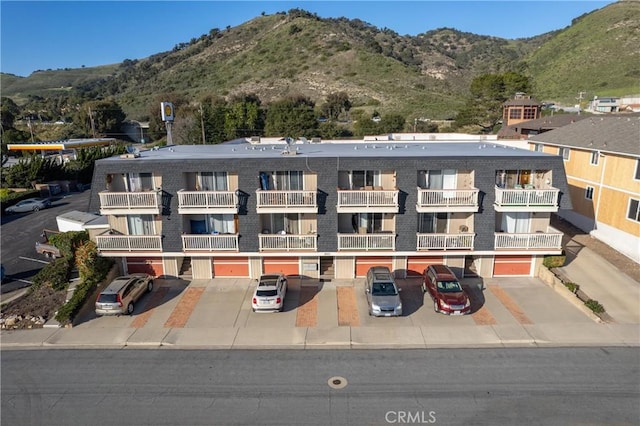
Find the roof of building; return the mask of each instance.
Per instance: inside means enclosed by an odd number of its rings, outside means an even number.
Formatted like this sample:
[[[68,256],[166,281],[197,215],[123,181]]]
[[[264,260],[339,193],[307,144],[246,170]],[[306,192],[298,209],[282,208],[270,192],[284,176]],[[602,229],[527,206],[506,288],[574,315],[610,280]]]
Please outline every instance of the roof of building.
[[[62,140],[27,143],[8,144],[8,150],[34,150],[39,151],[43,150],[47,151],[52,150],[56,151],[97,146],[105,146],[115,142],[117,140],[113,138],[92,138],[90,139],[70,139]]]
[[[112,157],[101,161],[181,160],[200,159],[276,158],[302,156],[313,158],[378,157],[458,157],[462,158],[477,157],[519,157],[548,156],[549,154],[504,145],[497,141],[475,142],[434,142],[404,141],[400,142],[388,141],[323,141],[319,143],[304,143],[297,141],[289,146],[285,143],[264,142],[256,143],[234,141],[234,143],[213,145],[175,145],[139,152],[139,156],[130,156]]]
[[[636,156],[640,156],[640,114],[624,114],[622,115],[593,116],[541,134],[530,137],[530,141],[562,146],[574,147]]]
[[[555,115],[542,117],[538,119],[528,120],[511,125],[502,127],[497,134],[499,138],[517,138],[522,136],[523,130],[534,131],[540,133],[552,130],[583,119],[589,118],[589,115],[571,114],[557,114]]]

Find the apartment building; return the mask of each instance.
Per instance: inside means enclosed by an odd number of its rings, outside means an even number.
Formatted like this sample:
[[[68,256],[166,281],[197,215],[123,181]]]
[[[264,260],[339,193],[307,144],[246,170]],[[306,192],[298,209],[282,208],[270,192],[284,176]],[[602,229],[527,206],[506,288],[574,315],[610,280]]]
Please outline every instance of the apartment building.
[[[535,275],[544,255],[561,253],[561,233],[549,226],[551,214],[571,207],[562,156],[509,147],[486,141],[442,140],[443,136],[431,135],[423,140],[404,140],[390,136],[354,141],[289,141],[255,138],[207,146],[176,145],[97,161],[94,173],[90,209],[108,217],[106,226],[89,230],[102,256],[118,258],[126,272],[148,272],[157,276],[209,279],[213,277],[258,277],[261,273],[279,272],[323,279],[362,277],[371,265],[387,265],[399,276],[419,274],[430,264],[445,263],[461,276]]]
[[[562,156],[565,167],[573,210],[562,210],[558,212],[560,216],[638,262],[640,262],[640,114],[618,114],[593,116],[542,134],[530,137],[529,142],[532,150]]]

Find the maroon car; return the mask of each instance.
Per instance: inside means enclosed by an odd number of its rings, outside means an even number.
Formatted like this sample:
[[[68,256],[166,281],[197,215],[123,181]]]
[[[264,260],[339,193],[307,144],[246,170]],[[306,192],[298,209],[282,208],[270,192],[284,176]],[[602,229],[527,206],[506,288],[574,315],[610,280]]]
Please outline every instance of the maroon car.
[[[423,282],[422,287],[424,292],[428,292],[432,299],[434,304],[434,310],[437,312],[450,315],[462,315],[469,314],[471,310],[470,300],[453,272],[446,265],[431,265],[423,272]]]

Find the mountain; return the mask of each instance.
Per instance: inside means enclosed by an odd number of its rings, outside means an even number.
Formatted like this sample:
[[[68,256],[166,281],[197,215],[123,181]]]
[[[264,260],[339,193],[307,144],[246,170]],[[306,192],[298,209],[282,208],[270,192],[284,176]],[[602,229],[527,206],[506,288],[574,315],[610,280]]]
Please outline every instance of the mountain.
[[[640,2],[620,1],[575,19],[568,28],[530,38],[513,40],[478,35],[442,28],[414,36],[402,36],[389,29],[379,29],[358,19],[334,18],[324,19],[300,9],[257,17],[239,26],[222,30],[214,29],[198,38],[175,46],[173,50],[108,66],[36,72],[26,78],[1,74],[2,96],[10,96],[19,103],[31,95],[44,96],[68,95],[73,89],[95,97],[114,96],[131,118],[143,118],[161,93],[177,93],[196,101],[206,96],[228,97],[245,93],[256,93],[264,103],[292,94],[303,94],[321,104],[329,93],[342,91],[347,92],[354,108],[397,112],[409,117],[447,118],[453,116],[466,99],[471,80],[478,75],[508,71],[516,71],[530,76],[534,84],[536,98],[573,102],[579,91],[586,91],[588,96],[639,93]],[[541,7],[553,8],[553,3],[542,3]]]

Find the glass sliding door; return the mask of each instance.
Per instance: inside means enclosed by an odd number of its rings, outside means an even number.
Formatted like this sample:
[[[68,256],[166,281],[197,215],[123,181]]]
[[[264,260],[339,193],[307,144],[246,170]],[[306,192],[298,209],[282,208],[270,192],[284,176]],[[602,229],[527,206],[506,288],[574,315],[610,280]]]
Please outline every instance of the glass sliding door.
[[[129,235],[155,235],[155,230],[153,218],[153,215],[127,215],[127,220]]]

